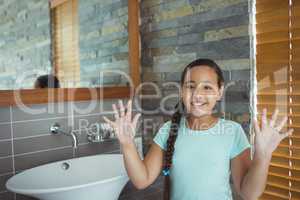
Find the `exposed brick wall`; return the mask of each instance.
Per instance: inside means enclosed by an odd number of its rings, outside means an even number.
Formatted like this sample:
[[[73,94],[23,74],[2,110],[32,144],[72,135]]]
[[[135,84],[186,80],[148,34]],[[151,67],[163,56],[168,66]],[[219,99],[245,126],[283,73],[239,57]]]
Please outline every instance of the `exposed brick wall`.
[[[242,122],[246,119],[249,114],[250,65],[250,45],[248,0],[211,0],[195,1],[171,0],[167,1],[154,0],[150,1],[142,1],[141,6],[141,14],[142,62],[142,82],[152,82],[157,84],[162,94],[160,98],[151,98],[143,100],[143,108],[147,110],[158,108],[158,112],[143,117],[149,117],[155,121],[155,117],[159,119],[157,123],[168,120],[170,116],[161,109],[162,98],[172,94],[178,94],[178,88],[165,84],[169,82],[179,82],[181,73],[183,69],[188,63],[197,58],[209,58],[215,60],[223,70],[226,83],[228,87],[224,96],[225,106],[222,111],[224,111],[227,118]],[[173,97],[164,103],[165,109],[171,110],[179,98]],[[143,89],[144,94],[157,94],[152,86],[145,86]],[[147,134],[145,143],[150,143],[153,136],[157,130],[153,130]]]
[[[49,5],[47,0],[28,0],[24,1],[10,0],[0,1],[0,84],[0,89],[28,88],[32,88],[36,77],[43,74],[51,73],[51,44],[50,21],[50,14]],[[99,1],[92,0],[86,1],[79,0],[79,34],[81,81],[81,87],[99,85],[101,82],[105,85],[124,85],[127,80],[119,74],[111,73],[106,73],[102,82],[99,81],[99,71],[107,69],[112,70],[117,69],[126,73],[129,71],[128,56],[128,17],[127,0]]]
[[[22,80],[25,75],[34,72],[47,73],[51,71],[50,54],[50,26],[48,2],[40,0],[41,1],[31,0],[22,1],[16,0],[4,0],[0,2],[0,79],[0,89],[27,88],[33,87],[35,77],[27,76],[26,80],[20,83],[16,80]]]
[[[224,73],[226,90],[223,100],[225,106],[219,105],[219,112],[225,112],[224,118],[237,121],[243,125],[245,131],[248,132],[249,128],[250,113],[249,109],[250,97],[250,72],[251,68],[250,47],[250,38],[249,5],[247,0],[169,0],[163,1],[161,0],[141,1],[141,17],[142,63],[142,82],[150,82],[156,84],[158,88],[149,85],[142,88],[143,94],[151,94],[158,95],[158,89],[161,93],[160,96],[142,99],[144,110],[158,110],[150,114],[144,114],[143,119],[148,121],[144,128],[144,153],[147,152],[152,140],[158,129],[166,120],[170,119],[170,114],[174,106],[178,100],[178,88],[169,82],[179,82],[182,70],[188,63],[197,58],[209,58],[215,60],[220,66]],[[172,94],[173,97],[162,103],[163,98]]]
[[[128,54],[128,0],[105,0],[98,1],[92,0],[84,1],[80,0],[79,3],[80,49],[80,51],[81,86],[92,86],[100,84],[99,75],[100,70],[120,70],[126,73],[129,73]],[[103,80],[103,85],[124,85],[126,81],[123,76],[118,74],[106,73]]]

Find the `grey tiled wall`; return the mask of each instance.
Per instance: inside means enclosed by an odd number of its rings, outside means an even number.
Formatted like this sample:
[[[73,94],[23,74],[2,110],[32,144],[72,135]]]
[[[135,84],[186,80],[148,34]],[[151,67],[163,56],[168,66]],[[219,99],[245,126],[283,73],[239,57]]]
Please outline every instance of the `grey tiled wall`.
[[[0,200],[24,200],[28,199],[32,200],[34,199],[20,195],[16,195],[6,191],[5,182],[15,174],[24,170],[40,165],[56,161],[78,157],[106,153],[120,153],[120,148],[119,143],[116,139],[112,139],[99,143],[89,144],[86,138],[86,132],[85,125],[103,121],[102,116],[111,117],[111,104],[118,100],[105,100],[102,107],[100,102],[93,101],[94,108],[87,110],[88,106],[90,106],[92,102],[76,102],[36,105],[29,106],[29,108],[35,111],[45,109],[44,112],[37,114],[29,114],[16,107],[4,107],[0,108]],[[59,122],[62,128],[67,131],[73,127],[79,137],[79,147],[75,151],[72,147],[70,138],[63,135],[50,135],[49,128],[54,122]],[[136,199],[137,194],[141,195],[151,193],[151,186],[149,190],[141,191],[137,190],[129,183],[122,193],[122,199]],[[80,123],[83,119],[84,123]]]

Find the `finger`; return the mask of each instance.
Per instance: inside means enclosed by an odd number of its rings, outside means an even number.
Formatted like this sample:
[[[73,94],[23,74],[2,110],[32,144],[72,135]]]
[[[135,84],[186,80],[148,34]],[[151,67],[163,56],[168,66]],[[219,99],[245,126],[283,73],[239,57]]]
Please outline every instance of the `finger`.
[[[133,126],[135,129],[139,118],[141,115],[140,113],[139,113],[135,115],[133,121]]]
[[[258,123],[256,119],[253,119],[254,127],[255,132],[256,134],[260,133],[260,129]]]
[[[115,125],[115,123],[107,118],[108,117],[103,116],[104,121],[108,123],[111,127],[114,127]]]
[[[115,119],[119,119],[119,113],[117,109],[115,104],[112,105]]]
[[[276,122],[279,110],[277,109],[275,109],[275,110],[270,121],[270,126],[273,127],[274,127],[274,126]]]
[[[124,105],[122,100],[117,101],[119,102],[120,114],[121,117],[124,117],[125,115],[125,110]]]
[[[287,137],[292,135],[292,134],[294,130],[295,129],[289,129],[286,133],[280,134],[281,140],[282,140]]]
[[[267,109],[265,108],[263,109],[262,118],[262,129],[264,129],[267,125],[268,121],[267,123]]]
[[[127,104],[127,108],[126,117],[128,121],[131,121],[132,113],[132,100],[130,99]]]
[[[279,131],[283,128],[286,123],[288,119],[288,118],[289,117],[285,116],[278,125],[278,126],[275,127],[276,130]]]

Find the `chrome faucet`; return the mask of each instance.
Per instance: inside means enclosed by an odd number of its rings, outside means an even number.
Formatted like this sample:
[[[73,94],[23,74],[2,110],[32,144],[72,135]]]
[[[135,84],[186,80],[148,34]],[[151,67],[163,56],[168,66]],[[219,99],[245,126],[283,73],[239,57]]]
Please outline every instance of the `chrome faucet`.
[[[58,134],[63,134],[67,136],[71,137],[72,141],[72,146],[75,150],[78,146],[78,138],[76,134],[75,135],[74,131],[71,131],[67,133],[61,130],[60,125],[58,123],[54,123],[50,128],[50,132],[55,135]]]
[[[92,124],[90,129],[88,130],[87,134],[87,138],[90,143],[93,143],[102,142],[106,140],[111,139],[114,133],[114,130],[106,123],[100,123],[102,124],[94,123],[96,124]]]

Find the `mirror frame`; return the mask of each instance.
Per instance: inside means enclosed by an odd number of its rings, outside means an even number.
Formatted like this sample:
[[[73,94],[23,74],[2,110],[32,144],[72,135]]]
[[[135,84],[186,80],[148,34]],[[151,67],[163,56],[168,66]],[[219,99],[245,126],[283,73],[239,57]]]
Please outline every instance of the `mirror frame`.
[[[136,88],[140,83],[140,46],[139,23],[139,0],[128,0],[128,24],[129,56],[128,60],[130,68],[130,75],[132,82],[133,86],[119,86],[113,87],[113,86],[90,88],[60,88],[52,89],[54,88],[44,89],[31,89],[9,90],[0,90],[0,106],[13,106],[21,104],[27,105],[32,104],[38,104],[54,102],[79,101],[98,100],[104,99],[121,98],[131,98],[133,95]],[[68,0],[49,0],[51,8],[52,8]]]

